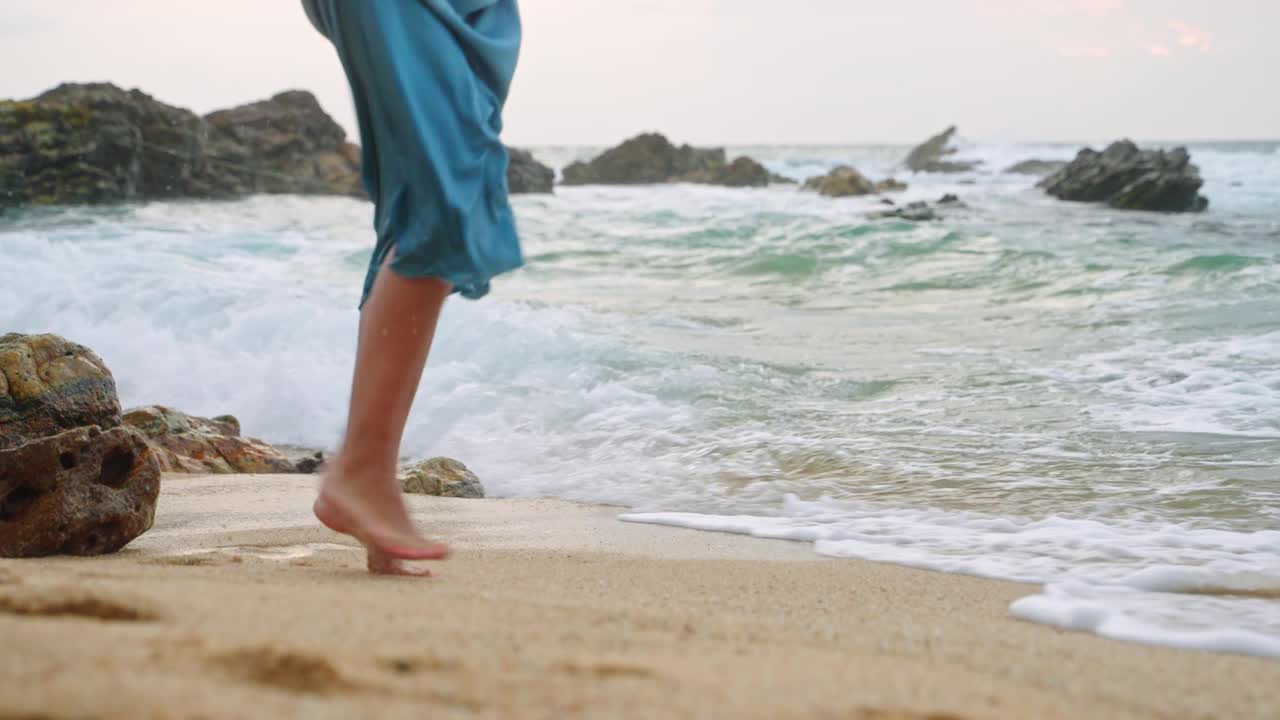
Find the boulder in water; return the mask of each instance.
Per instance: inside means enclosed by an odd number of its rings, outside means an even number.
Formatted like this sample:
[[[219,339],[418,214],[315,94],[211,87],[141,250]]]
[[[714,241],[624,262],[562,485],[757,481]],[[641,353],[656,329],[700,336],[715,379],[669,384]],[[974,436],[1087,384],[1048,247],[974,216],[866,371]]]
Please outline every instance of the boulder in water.
[[[1132,141],[1122,140],[1111,145],[1101,153],[1088,148],[1082,149],[1071,163],[1038,184],[1049,194],[1062,200],[1105,203],[1115,208],[1170,212],[1197,212],[1207,209],[1208,200],[1198,193],[1204,182],[1185,148],[1169,150],[1140,150]]]
[[[821,195],[828,197],[839,197],[869,195],[877,192],[875,184],[854,168],[846,165],[841,165],[833,169],[824,175],[812,177],[805,181],[803,189],[817,192]]]
[[[916,201],[888,210],[871,213],[869,217],[876,219],[896,218],[916,222],[926,222],[941,219],[937,212],[924,201]]]
[[[511,194],[537,193],[542,194],[552,193],[555,177],[555,173],[553,169],[537,161],[529,151],[515,148],[507,148],[509,160],[507,173],[508,189]]]
[[[843,165],[835,167],[825,175],[812,177],[805,181],[802,190],[815,191],[826,197],[844,197],[903,191],[907,189],[907,185],[892,178],[873,182],[851,166]]]
[[[949,161],[943,159],[958,152],[951,142],[957,131],[956,126],[950,126],[941,133],[928,139],[910,152],[904,163],[907,168],[914,172],[953,173],[973,171],[980,163],[975,161]]]
[[[730,187],[759,187],[775,182],[793,182],[789,179],[769,173],[763,165],[751,158],[743,156],[727,163],[724,148],[697,148],[687,145],[676,146],[660,133],[647,133],[629,139],[589,161],[573,163],[563,170],[563,183],[567,185],[606,184],[618,185],[681,182],[718,185]]]
[[[716,185],[731,187],[763,187],[771,183],[774,177],[764,166],[750,157],[741,156],[736,158],[730,163],[709,169],[700,170],[675,178],[676,181]]]
[[[123,421],[143,434],[154,450],[159,465],[164,472],[201,474],[208,473],[298,473],[297,463],[261,440],[241,437],[239,421],[234,416],[226,415],[210,419],[190,415],[162,406],[148,406],[130,410],[124,414]]]
[[[89,555],[116,552],[152,526],[159,489],[160,470],[145,440],[132,429],[119,427],[104,431],[93,425],[34,439],[15,448],[0,451],[0,557],[34,557],[58,554]]]
[[[415,464],[402,470],[398,476],[404,493],[466,498],[483,498],[485,493],[478,477],[459,461],[443,457],[436,457]]]
[[[600,184],[651,184],[675,181],[687,176],[713,171],[725,165],[725,154],[722,148],[700,149],[687,145],[675,146],[663,134],[647,133],[632,138],[586,162],[575,162],[564,169],[563,182],[567,185]]]
[[[1005,169],[1004,172],[1010,174],[1020,174],[1040,176],[1045,176],[1054,173],[1066,166],[1068,163],[1064,161],[1056,161],[1033,159],[1029,159],[1015,164]]]

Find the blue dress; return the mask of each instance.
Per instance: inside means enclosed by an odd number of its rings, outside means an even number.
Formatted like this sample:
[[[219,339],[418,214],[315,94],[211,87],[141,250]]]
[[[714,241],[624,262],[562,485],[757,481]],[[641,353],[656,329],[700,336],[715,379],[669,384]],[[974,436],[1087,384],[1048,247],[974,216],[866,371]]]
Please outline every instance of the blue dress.
[[[302,0],[311,23],[334,44],[352,90],[362,143],[362,181],[375,206],[376,242],[360,302],[362,306],[389,251],[395,250],[390,268],[406,277],[440,277],[466,298],[479,298],[488,292],[491,278],[523,264],[507,190],[507,153],[499,139],[502,111],[517,61],[521,29],[516,0]]]

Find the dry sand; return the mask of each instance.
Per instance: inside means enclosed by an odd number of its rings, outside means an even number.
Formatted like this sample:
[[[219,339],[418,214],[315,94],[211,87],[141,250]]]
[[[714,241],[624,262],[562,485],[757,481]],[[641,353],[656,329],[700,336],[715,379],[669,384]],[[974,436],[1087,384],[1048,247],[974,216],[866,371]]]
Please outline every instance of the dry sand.
[[[360,554],[348,541],[312,526],[307,514],[313,480],[292,476],[166,477],[156,528],[114,557],[0,561],[0,718],[93,717],[522,718],[605,717],[964,719],[991,718],[1280,718],[1280,663],[1271,660],[1142,647],[1020,622],[1007,615],[1008,602],[1033,590],[1028,586],[817,556],[805,545],[617,522],[614,509],[555,502],[413,498],[415,517],[458,550],[436,580],[367,577]]]

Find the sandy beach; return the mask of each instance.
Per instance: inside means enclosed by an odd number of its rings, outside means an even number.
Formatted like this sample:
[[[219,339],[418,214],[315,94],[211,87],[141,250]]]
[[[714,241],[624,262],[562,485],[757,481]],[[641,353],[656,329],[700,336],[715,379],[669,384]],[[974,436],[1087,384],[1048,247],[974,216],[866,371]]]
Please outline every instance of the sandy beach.
[[[166,477],[155,528],[115,557],[0,561],[0,677],[9,689],[0,701],[0,717],[586,717],[1069,718],[1275,717],[1280,710],[1280,662],[1131,645],[1015,621],[1007,613],[1008,602],[1032,590],[1028,586],[815,556],[807,545],[618,522],[617,509],[548,501],[412,499],[416,519],[457,548],[436,579],[370,578],[362,570],[362,555],[348,541],[311,525],[306,514],[313,479],[295,476]]]

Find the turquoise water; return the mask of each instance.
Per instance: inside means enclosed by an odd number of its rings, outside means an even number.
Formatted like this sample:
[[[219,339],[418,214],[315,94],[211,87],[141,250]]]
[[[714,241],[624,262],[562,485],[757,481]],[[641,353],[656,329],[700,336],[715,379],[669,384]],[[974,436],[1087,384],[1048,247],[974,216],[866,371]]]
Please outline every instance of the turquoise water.
[[[1056,202],[1033,189],[1034,179],[998,172],[1021,158],[1070,158],[1074,147],[969,145],[963,153],[986,161],[985,170],[955,177],[900,177],[913,185],[898,202],[956,194],[967,204],[936,223],[868,219],[876,199],[828,200],[782,186],[745,191],[693,186],[557,188],[556,196],[515,199],[529,266],[497,283],[491,299],[449,307],[406,441],[407,455],[450,454],[473,466],[496,495],[549,495],[622,505],[637,519],[811,541],[820,552],[1047,583],[1046,592],[1014,610],[1019,616],[1138,640],[1280,655],[1280,547],[1280,143],[1192,145],[1213,207],[1203,215],[1155,215]],[[239,415],[247,431],[274,441],[330,445],[342,429],[360,280],[369,250],[369,206],[346,199],[288,197],[29,212],[0,221],[0,330],[55,331],[94,347],[114,370],[126,404],[167,403],[195,413]],[[876,179],[890,173],[905,147],[771,147],[739,149],[798,179],[848,161]],[[561,167],[590,149],[541,148],[539,158]]]

